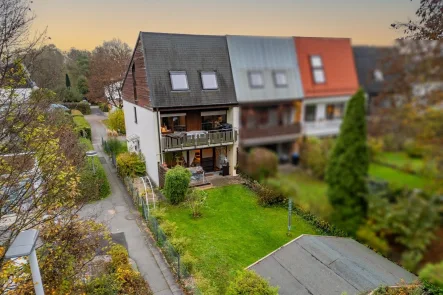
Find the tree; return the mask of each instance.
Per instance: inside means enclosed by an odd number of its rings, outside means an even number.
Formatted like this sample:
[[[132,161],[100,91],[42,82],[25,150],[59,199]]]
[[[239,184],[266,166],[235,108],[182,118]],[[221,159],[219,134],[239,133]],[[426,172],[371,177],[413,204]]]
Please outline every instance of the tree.
[[[66,72],[65,78],[65,82],[66,88],[69,88],[67,89],[71,88],[71,84],[70,79],[68,74]]]
[[[360,89],[351,99],[348,104],[341,128],[339,136],[334,147],[326,169],[326,180],[328,184],[328,190],[327,192],[330,202],[334,209],[331,217],[336,226],[350,233],[355,233],[365,217],[366,209],[365,195],[367,194],[367,188],[366,179],[368,174],[369,160],[368,148],[366,142],[366,132],[365,99],[364,92]]]
[[[131,49],[127,44],[117,39],[114,39],[110,41],[105,41],[102,45],[95,48],[92,53],[90,63],[90,74],[89,78],[90,90],[90,98],[97,101],[107,99],[114,107],[122,108],[123,104],[122,100],[121,85],[130,62],[131,54]]]
[[[80,76],[77,81],[77,88],[82,95],[86,95],[89,91],[89,88],[87,78],[84,76]]]

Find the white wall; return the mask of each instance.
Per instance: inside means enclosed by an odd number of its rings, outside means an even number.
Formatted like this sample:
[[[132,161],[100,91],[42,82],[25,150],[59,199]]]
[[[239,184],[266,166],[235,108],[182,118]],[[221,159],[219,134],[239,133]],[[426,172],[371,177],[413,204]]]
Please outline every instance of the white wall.
[[[158,167],[158,162],[160,162],[159,132],[157,113],[147,109],[125,101],[123,103],[123,109],[125,114],[126,136],[137,135],[140,141],[140,150],[145,158],[147,170],[150,177],[157,185],[159,184]],[[137,109],[137,122],[135,124],[134,107]]]

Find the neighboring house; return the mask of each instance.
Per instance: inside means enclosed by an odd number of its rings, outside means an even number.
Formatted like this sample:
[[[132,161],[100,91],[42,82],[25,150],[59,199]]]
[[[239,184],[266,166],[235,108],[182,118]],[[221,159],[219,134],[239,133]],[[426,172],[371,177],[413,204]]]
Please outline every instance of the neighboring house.
[[[279,286],[279,295],[306,295],[310,294],[323,295],[343,294],[345,291],[347,295],[360,294],[376,289],[379,285],[394,286],[402,283],[413,283],[418,278],[399,266],[352,239],[348,238],[307,235],[302,235],[256,262],[248,267],[270,282],[274,286]]]
[[[240,145],[246,149],[256,146],[264,146],[275,151],[282,157],[287,157],[292,153],[295,140],[301,135],[301,100],[303,96],[303,92],[296,52],[292,38],[239,36],[227,36],[228,45],[237,98],[240,108]]]
[[[129,144],[142,153],[146,161],[148,175],[158,185],[162,185],[165,167],[170,168],[178,164],[187,167],[197,167],[193,171],[201,169],[208,173],[220,170],[225,163],[229,162],[229,173],[234,175],[234,168],[237,162],[237,144],[238,110],[228,51],[226,37],[212,36],[153,33],[140,32],[122,88],[127,136],[127,140],[136,144]]]
[[[353,94],[357,91],[359,87],[357,77],[350,39],[342,38],[294,37],[304,94],[303,111],[304,133],[309,136],[333,136],[338,134],[345,110],[346,104]]]

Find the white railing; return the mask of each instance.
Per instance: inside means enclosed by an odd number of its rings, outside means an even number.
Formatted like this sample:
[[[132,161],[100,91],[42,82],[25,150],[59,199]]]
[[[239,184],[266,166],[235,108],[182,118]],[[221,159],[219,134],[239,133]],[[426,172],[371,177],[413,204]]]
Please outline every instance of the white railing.
[[[303,130],[305,134],[314,136],[318,136],[337,135],[339,132],[342,121],[341,119],[339,120],[327,120],[311,122],[304,122],[303,125]]]

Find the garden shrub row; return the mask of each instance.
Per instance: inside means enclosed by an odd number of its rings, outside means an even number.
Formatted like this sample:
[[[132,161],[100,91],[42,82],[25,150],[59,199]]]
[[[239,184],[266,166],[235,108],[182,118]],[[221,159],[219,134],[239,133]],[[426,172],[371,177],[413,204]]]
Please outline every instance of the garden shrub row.
[[[92,136],[91,127],[88,121],[82,116],[74,116],[73,119],[74,125],[75,123],[74,130],[77,132],[80,137],[84,137],[90,140],[92,139]]]
[[[68,103],[63,103],[64,106],[72,110],[74,109],[79,110],[82,114],[87,115],[91,114],[91,112],[90,105],[86,102],[80,102],[76,103],[72,102],[66,102]]]
[[[111,191],[109,182],[107,178],[105,170],[98,157],[94,157],[90,158],[86,158],[85,163],[80,172],[80,191],[82,196],[88,199],[85,201],[96,201],[105,198],[110,195]],[[91,141],[86,138],[80,138],[79,140],[85,152],[89,150],[94,150]],[[93,171],[92,161],[94,161],[94,166],[96,171],[94,175]]]

